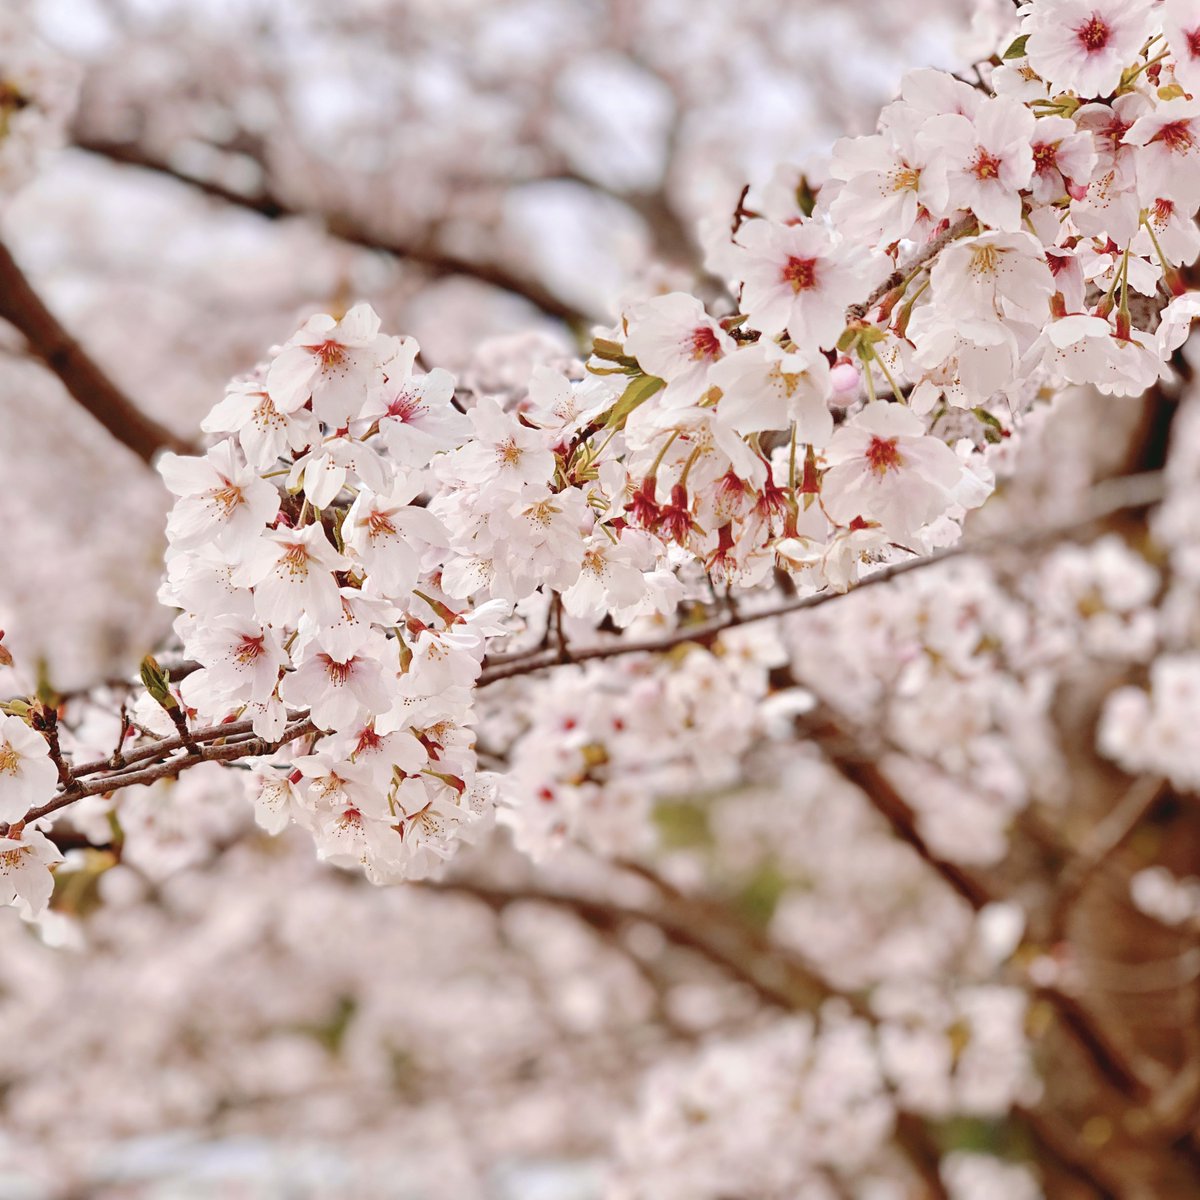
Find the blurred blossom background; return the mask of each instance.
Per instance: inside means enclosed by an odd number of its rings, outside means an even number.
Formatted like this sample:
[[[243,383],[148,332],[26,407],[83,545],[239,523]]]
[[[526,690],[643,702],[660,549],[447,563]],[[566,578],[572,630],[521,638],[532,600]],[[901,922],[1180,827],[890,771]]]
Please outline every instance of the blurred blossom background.
[[[1136,400],[1073,393],[1031,420],[1038,432],[1013,449],[1012,481],[971,522],[981,535],[1053,515],[1094,481],[1169,464],[1181,489],[1153,531],[1142,517],[1121,518],[1097,541],[940,567],[794,621],[783,656],[828,687],[853,727],[831,729],[781,710],[779,735],[747,761],[719,741],[671,750],[704,764],[703,785],[677,793],[657,759],[644,772],[653,810],[635,838],[610,814],[534,870],[501,832],[459,857],[443,883],[380,888],[316,862],[307,836],[266,838],[228,773],[213,766],[127,797],[122,855],[78,847],[60,870],[53,909],[36,927],[0,909],[0,1198],[385,1197],[406,1200],[1009,1200],[1199,1196],[1200,942],[1195,696],[1178,698],[1179,777],[1142,770],[1138,749],[1150,734],[1107,702],[1195,646],[1195,558],[1183,569],[1162,547],[1196,537],[1200,410],[1184,382]],[[341,311],[361,298],[474,389],[511,395],[537,364],[575,357],[627,298],[670,288],[714,292],[703,248],[729,221],[743,187],[790,186],[799,165],[816,178],[835,139],[868,131],[908,68],[965,69],[1013,25],[1012,4],[930,0],[918,8],[855,0],[8,0],[37,27],[73,106],[65,143],[2,212],[1,239],[51,310],[140,409],[187,439],[233,375],[247,370],[312,311]],[[4,488],[0,620],[10,649],[62,692],[123,675],[169,634],[171,612],[157,603],[168,496],[157,475],[78,406],[12,327],[0,323],[0,482]],[[984,626],[986,671],[946,677],[957,616]],[[880,803],[913,817],[907,840],[881,814]],[[556,705],[585,708],[579,686],[563,685]],[[490,719],[516,730],[528,715],[512,709]]]

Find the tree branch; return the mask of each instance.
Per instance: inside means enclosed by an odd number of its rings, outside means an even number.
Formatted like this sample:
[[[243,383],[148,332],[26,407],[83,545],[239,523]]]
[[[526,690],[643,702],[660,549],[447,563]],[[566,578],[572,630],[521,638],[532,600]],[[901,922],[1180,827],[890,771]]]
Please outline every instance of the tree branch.
[[[1153,504],[1163,499],[1165,484],[1160,472],[1152,472],[1110,480],[1095,487],[1078,513],[1065,520],[1030,530],[965,541],[947,549],[887,566],[860,581],[845,593],[827,591],[788,600],[759,609],[741,609],[655,637],[617,641],[589,647],[571,647],[569,658],[574,663],[640,653],[662,652],[687,643],[705,644],[731,628],[815,608],[872,586],[883,584],[904,574],[959,557],[990,554],[1001,550],[1029,548],[1082,532],[1096,522],[1120,512]],[[541,671],[561,664],[563,660],[557,648],[535,653],[524,651],[487,660],[478,682],[481,687],[506,679]]]
[[[183,454],[195,453],[195,447],[141,411],[109,378],[59,322],[42,301],[6,247],[0,243],[0,317],[12,324],[25,338],[31,351],[56,375],[76,402],[115,437],[148,464],[160,450],[171,450]]]
[[[520,275],[498,263],[480,262],[451,253],[428,242],[407,242],[390,238],[364,227],[360,220],[348,212],[319,211],[290,203],[264,186],[255,193],[242,192],[221,183],[185,172],[132,141],[113,141],[77,133],[74,145],[79,149],[114,162],[147,170],[167,177],[228,204],[254,212],[268,220],[303,219],[317,221],[332,238],[361,248],[382,252],[426,269],[436,276],[460,275],[522,298],[548,316],[574,326],[587,326],[594,318],[533,279]]]
[[[1136,780],[1117,804],[1090,832],[1075,856],[1063,872],[1059,889],[1055,898],[1050,926],[1055,936],[1063,936],[1071,908],[1091,880],[1126,843],[1140,825],[1169,791],[1166,781],[1159,777],[1147,776]]]
[[[142,767],[136,765],[88,779],[75,770],[70,783],[45,804],[30,810],[20,823],[26,824],[45,817],[87,796],[106,794],[128,786],[153,783],[160,779],[176,777],[183,771],[204,762],[227,762],[270,754],[287,743],[317,730],[306,715],[286,727],[281,737],[273,741],[257,737],[231,739],[237,730],[233,724],[222,727],[223,733],[214,734],[212,730],[202,730],[191,737],[197,748],[181,757],[171,758]],[[138,761],[158,758],[186,745],[181,737],[156,743],[138,752]],[[202,735],[205,742],[219,741],[216,745],[200,744]],[[3,826],[0,835],[7,834],[7,826]]]

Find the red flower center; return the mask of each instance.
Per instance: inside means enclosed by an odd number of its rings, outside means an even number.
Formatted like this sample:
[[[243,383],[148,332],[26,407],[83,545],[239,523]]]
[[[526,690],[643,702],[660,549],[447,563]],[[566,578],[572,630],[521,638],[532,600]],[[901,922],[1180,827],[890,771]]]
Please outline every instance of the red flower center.
[[[1051,143],[1040,143],[1032,146],[1035,171],[1040,174],[1049,172],[1057,167],[1057,144]]]
[[[721,347],[715,331],[710,326],[701,326],[694,329],[691,334],[692,358],[698,361],[704,359],[716,359],[721,357]]]
[[[890,470],[898,470],[902,464],[902,458],[898,449],[898,438],[884,439],[874,435],[866,450],[866,458],[872,470],[881,476],[886,474]]]
[[[802,258],[790,256],[782,271],[782,279],[791,284],[794,292],[798,293],[803,290],[812,290],[816,285],[816,274],[817,258]]]
[[[1076,29],[1076,35],[1079,41],[1089,54],[1097,52],[1105,48],[1110,39],[1111,32],[1109,27],[1099,14],[1093,13],[1090,19]]]
[[[1189,56],[1193,58],[1200,57],[1200,25],[1195,28],[1184,31],[1184,36],[1186,43]]]
[[[1183,154],[1188,152],[1195,143],[1190,120],[1177,120],[1163,126],[1152,140],[1163,143],[1170,151]]]
[[[977,152],[976,158],[972,167],[973,172],[976,178],[982,180],[993,179],[998,177],[1002,163],[1000,158],[991,154],[985,149],[980,147]]]
[[[367,725],[360,731],[354,753],[360,753],[370,750],[374,750],[382,745],[382,737],[377,734],[372,725]]]

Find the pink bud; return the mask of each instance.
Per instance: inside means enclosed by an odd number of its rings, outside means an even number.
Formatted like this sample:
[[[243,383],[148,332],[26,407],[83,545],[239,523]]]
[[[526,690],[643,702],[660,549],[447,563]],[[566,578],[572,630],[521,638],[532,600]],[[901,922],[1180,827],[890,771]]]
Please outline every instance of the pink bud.
[[[835,398],[849,398],[858,393],[860,383],[860,369],[848,359],[842,359],[831,368],[830,376]]]

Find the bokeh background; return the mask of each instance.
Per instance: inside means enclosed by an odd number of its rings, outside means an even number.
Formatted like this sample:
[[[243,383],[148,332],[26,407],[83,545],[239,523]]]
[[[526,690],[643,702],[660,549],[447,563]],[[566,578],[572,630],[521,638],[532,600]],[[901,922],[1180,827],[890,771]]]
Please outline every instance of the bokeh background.
[[[815,1009],[834,987],[856,997],[887,984],[895,1013],[926,1014],[944,1040],[910,1046],[913,1076],[945,1091],[904,1134],[909,1155],[865,1144],[856,1174],[800,1171],[784,1191],[734,1190],[728,1200],[949,1197],[955,1200],[1196,1196],[1197,901],[1151,870],[1195,868],[1199,830],[1189,799],[1156,779],[1127,777],[1095,753],[1096,714],[1116,685],[1140,681],[1158,645],[1194,645],[1192,617],[1159,612],[1167,586],[1142,520],[1113,525],[1105,549],[933,580],[903,602],[851,597],[885,669],[873,676],[819,621],[798,626],[791,652],[809,668],[857,677],[858,743],[775,749],[735,787],[660,804],[649,879],[577,847],[533,871],[500,838],[464,858],[446,885],[380,890],[314,862],[307,838],[264,839],[226,773],[201,771],[125,798],[123,853],[77,849],[60,875],[54,910],[37,931],[0,910],[0,1197],[394,1197],[406,1200],[591,1200],[609,1194],[658,1200],[710,1195],[680,1164],[710,1172],[703,1153],[790,1153],[754,1141],[753,1079],[740,1092],[706,1055],[714,1040],[758,1036],[766,1011]],[[592,322],[611,320],[623,297],[665,286],[703,289],[705,233],[726,223],[744,183],[767,186],[781,163],[813,166],[838,136],[868,131],[907,68],[960,67],[991,51],[1012,4],[933,0],[918,6],[838,0],[35,0],[18,5],[79,79],[68,143],[2,212],[2,240],[62,322],[142,409],[188,439],[232,375],[248,369],[310,313],[369,299],[390,329],[417,336],[426,366],[446,366],[485,391],[519,389],[535,361],[577,352]],[[0,325],[0,622],[12,651],[64,692],[123,674],[167,635],[171,614],[156,603],[167,496],[153,471],[85,414],[10,328]],[[919,744],[921,705],[953,702],[898,675],[946,581],[958,601],[996,603],[998,633],[1058,605],[1053,672],[996,656],[989,667],[1011,679],[1007,708],[962,735],[995,755],[930,766]],[[1130,401],[1071,395],[1046,416],[978,530],[1007,528],[1064,505],[1094,480],[1162,466],[1184,391]],[[1149,1097],[1058,1026],[1071,1020],[1037,993],[1064,980],[1148,1074]],[[680,1130],[645,1100],[679,1076],[696,1095],[729,1095],[734,1129]],[[1069,910],[1055,904],[1068,855],[1124,803],[1146,821],[1094,870],[1072,876]],[[869,768],[885,759],[919,815],[924,853],[881,821]],[[929,858],[984,872],[991,889],[975,904]],[[1005,986],[1005,962],[1025,936],[1020,988]],[[834,1062],[817,1092],[835,1093],[851,1068]],[[867,1117],[842,1129],[851,1162]]]

